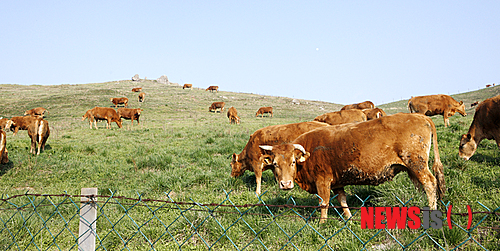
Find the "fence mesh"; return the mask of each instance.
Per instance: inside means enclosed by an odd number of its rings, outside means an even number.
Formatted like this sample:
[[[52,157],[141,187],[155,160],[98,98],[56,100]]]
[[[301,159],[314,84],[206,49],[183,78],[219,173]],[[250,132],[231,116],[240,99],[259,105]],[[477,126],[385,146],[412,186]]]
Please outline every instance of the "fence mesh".
[[[329,218],[325,224],[319,224],[319,206],[299,206],[291,196],[284,205],[267,205],[260,195],[258,204],[237,205],[231,201],[230,192],[224,192],[222,201],[214,203],[201,203],[193,201],[181,202],[175,201],[167,192],[164,200],[146,199],[139,195],[135,198],[127,198],[113,194],[94,198],[97,208],[96,250],[499,250],[500,241],[500,208],[490,209],[479,202],[472,206],[476,211],[464,213],[450,213],[452,230],[445,223],[441,229],[361,229],[360,208],[350,208],[354,216],[350,219],[344,218],[341,208],[333,205],[330,200]],[[4,196],[0,203],[0,250],[78,250],[81,195],[56,194],[48,195],[26,193],[10,197]],[[356,196],[363,208],[368,198],[360,198]],[[448,222],[447,213],[443,212],[443,222]],[[445,204],[441,202],[441,208],[449,208],[450,203]],[[467,229],[470,214],[473,223]],[[408,206],[409,202],[401,202],[401,206]]]

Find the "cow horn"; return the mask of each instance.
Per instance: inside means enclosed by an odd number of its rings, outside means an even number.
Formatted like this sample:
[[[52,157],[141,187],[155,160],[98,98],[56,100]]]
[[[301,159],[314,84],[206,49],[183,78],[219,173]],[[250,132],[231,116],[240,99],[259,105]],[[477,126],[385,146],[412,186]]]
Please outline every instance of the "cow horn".
[[[274,146],[266,145],[260,145],[259,147],[264,150],[272,151],[273,147]]]
[[[303,146],[299,144],[294,144],[292,145],[296,148],[295,149],[299,150],[304,154],[306,154],[306,152]]]

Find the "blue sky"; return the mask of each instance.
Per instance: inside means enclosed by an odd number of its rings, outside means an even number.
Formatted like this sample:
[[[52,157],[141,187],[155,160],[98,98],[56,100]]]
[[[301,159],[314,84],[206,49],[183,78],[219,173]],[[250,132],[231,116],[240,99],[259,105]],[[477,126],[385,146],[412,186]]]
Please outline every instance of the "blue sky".
[[[421,95],[436,94],[453,94],[482,88],[489,83],[500,83],[500,1],[3,1],[0,10],[0,84],[78,84],[130,79],[135,73],[152,80],[166,74],[171,82],[192,83],[195,87],[220,86],[220,90],[281,96],[346,104],[370,100],[377,105]]]

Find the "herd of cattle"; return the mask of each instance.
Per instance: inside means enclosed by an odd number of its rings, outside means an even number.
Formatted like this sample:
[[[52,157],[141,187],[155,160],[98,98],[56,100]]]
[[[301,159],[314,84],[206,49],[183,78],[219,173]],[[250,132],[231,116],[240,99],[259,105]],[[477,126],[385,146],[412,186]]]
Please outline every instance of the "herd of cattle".
[[[344,187],[348,185],[377,185],[392,179],[399,172],[405,171],[416,186],[421,185],[426,193],[430,209],[437,208],[437,200],[443,197],[446,190],[442,164],[440,159],[435,125],[428,116],[443,115],[445,128],[449,125],[449,118],[457,112],[463,116],[467,116],[463,101],[458,102],[448,95],[430,95],[413,97],[407,102],[410,113],[401,113],[389,115],[369,101],[344,106],[340,111],[327,113],[317,116],[313,121],[264,127],[254,132],[240,154],[233,153],[231,164],[231,177],[241,176],[247,170],[255,173],[257,195],[261,194],[261,179],[263,170],[272,170],[280,189],[292,189],[295,183],[308,192],[317,194],[322,198],[321,223],[327,219],[327,208],[330,198],[330,190],[335,192],[347,218],[351,216],[346,200]],[[462,135],[459,147],[459,157],[468,160],[474,153],[479,143],[484,139],[494,139],[500,148],[500,95],[481,102],[477,105],[473,121],[467,134]],[[0,160],[2,164],[8,163],[8,152],[6,148],[6,131],[11,130],[15,136],[19,130],[27,130],[31,141],[30,153],[39,154],[44,148],[50,133],[48,122],[42,118],[49,112],[41,106],[27,111],[21,116],[0,119]],[[137,120],[138,125],[142,109],[129,109],[127,98],[110,98],[116,109],[120,105],[126,106],[116,110],[110,107],[95,107],[89,110],[83,115],[82,120],[88,119],[91,130],[93,122],[97,130],[97,121],[107,121],[107,129],[113,121],[122,129],[122,119]],[[241,124],[235,107],[230,107],[227,113],[230,123]],[[224,110],[225,102],[215,102],[209,107],[209,111]],[[256,114],[262,116],[266,113],[273,117],[273,107],[261,107]],[[430,171],[428,164],[431,145],[434,145],[434,163],[432,167],[434,174]],[[145,95],[141,88],[133,88],[132,92],[139,92],[138,101],[144,103]],[[218,86],[210,86],[207,91],[218,91]],[[193,88],[189,83],[182,88]]]
[[[399,172],[407,172],[413,183],[424,188],[430,208],[436,210],[438,200],[444,196],[446,189],[443,168],[440,158],[435,125],[428,116],[440,115],[444,117],[445,128],[449,125],[449,118],[457,112],[466,117],[465,106],[462,101],[458,102],[448,95],[430,95],[413,97],[407,102],[410,113],[400,113],[387,116],[385,112],[375,107],[371,101],[345,106],[339,111],[317,116],[314,121],[270,126],[255,131],[240,154],[233,153],[231,164],[231,177],[238,177],[248,170],[255,173],[256,181],[256,194],[260,194],[262,171],[272,170],[280,189],[292,189],[296,183],[303,189],[321,197],[321,223],[327,219],[327,208],[330,198],[330,191],[334,191],[346,217],[351,217],[346,200],[344,187],[348,185],[378,185],[393,178]],[[477,105],[473,121],[467,134],[462,135],[459,147],[459,156],[467,160],[474,154],[480,141],[484,139],[495,139],[500,148],[500,95],[481,102]],[[434,163],[432,167],[434,174],[430,171],[428,164],[430,148],[434,144]]]

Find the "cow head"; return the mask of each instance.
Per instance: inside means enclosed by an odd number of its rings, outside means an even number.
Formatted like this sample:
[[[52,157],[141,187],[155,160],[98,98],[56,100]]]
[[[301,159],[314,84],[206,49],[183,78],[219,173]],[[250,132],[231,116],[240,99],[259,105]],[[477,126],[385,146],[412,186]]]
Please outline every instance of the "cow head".
[[[459,157],[464,159],[467,160],[474,154],[477,148],[477,144],[473,137],[469,134],[463,134],[460,141],[459,150]]]
[[[466,116],[467,115],[465,111],[465,105],[463,101],[460,101],[459,104],[459,106],[456,111],[462,115],[462,116]]]
[[[233,152],[231,164],[231,177],[236,177],[241,176],[244,172],[244,170],[242,170],[242,165],[243,165],[238,154],[234,153]]]
[[[294,180],[296,176],[297,172],[297,164],[300,165],[302,164],[309,158],[310,154],[306,152],[303,146],[299,144],[285,144],[273,146],[265,145],[258,146],[262,149],[270,153],[266,154],[261,157],[261,161],[267,164],[271,164],[274,166],[273,171],[275,178],[279,185],[280,189],[287,190],[294,188]]]
[[[12,132],[13,131],[16,125],[15,122],[9,119],[6,123],[5,130],[9,130],[9,128]]]

